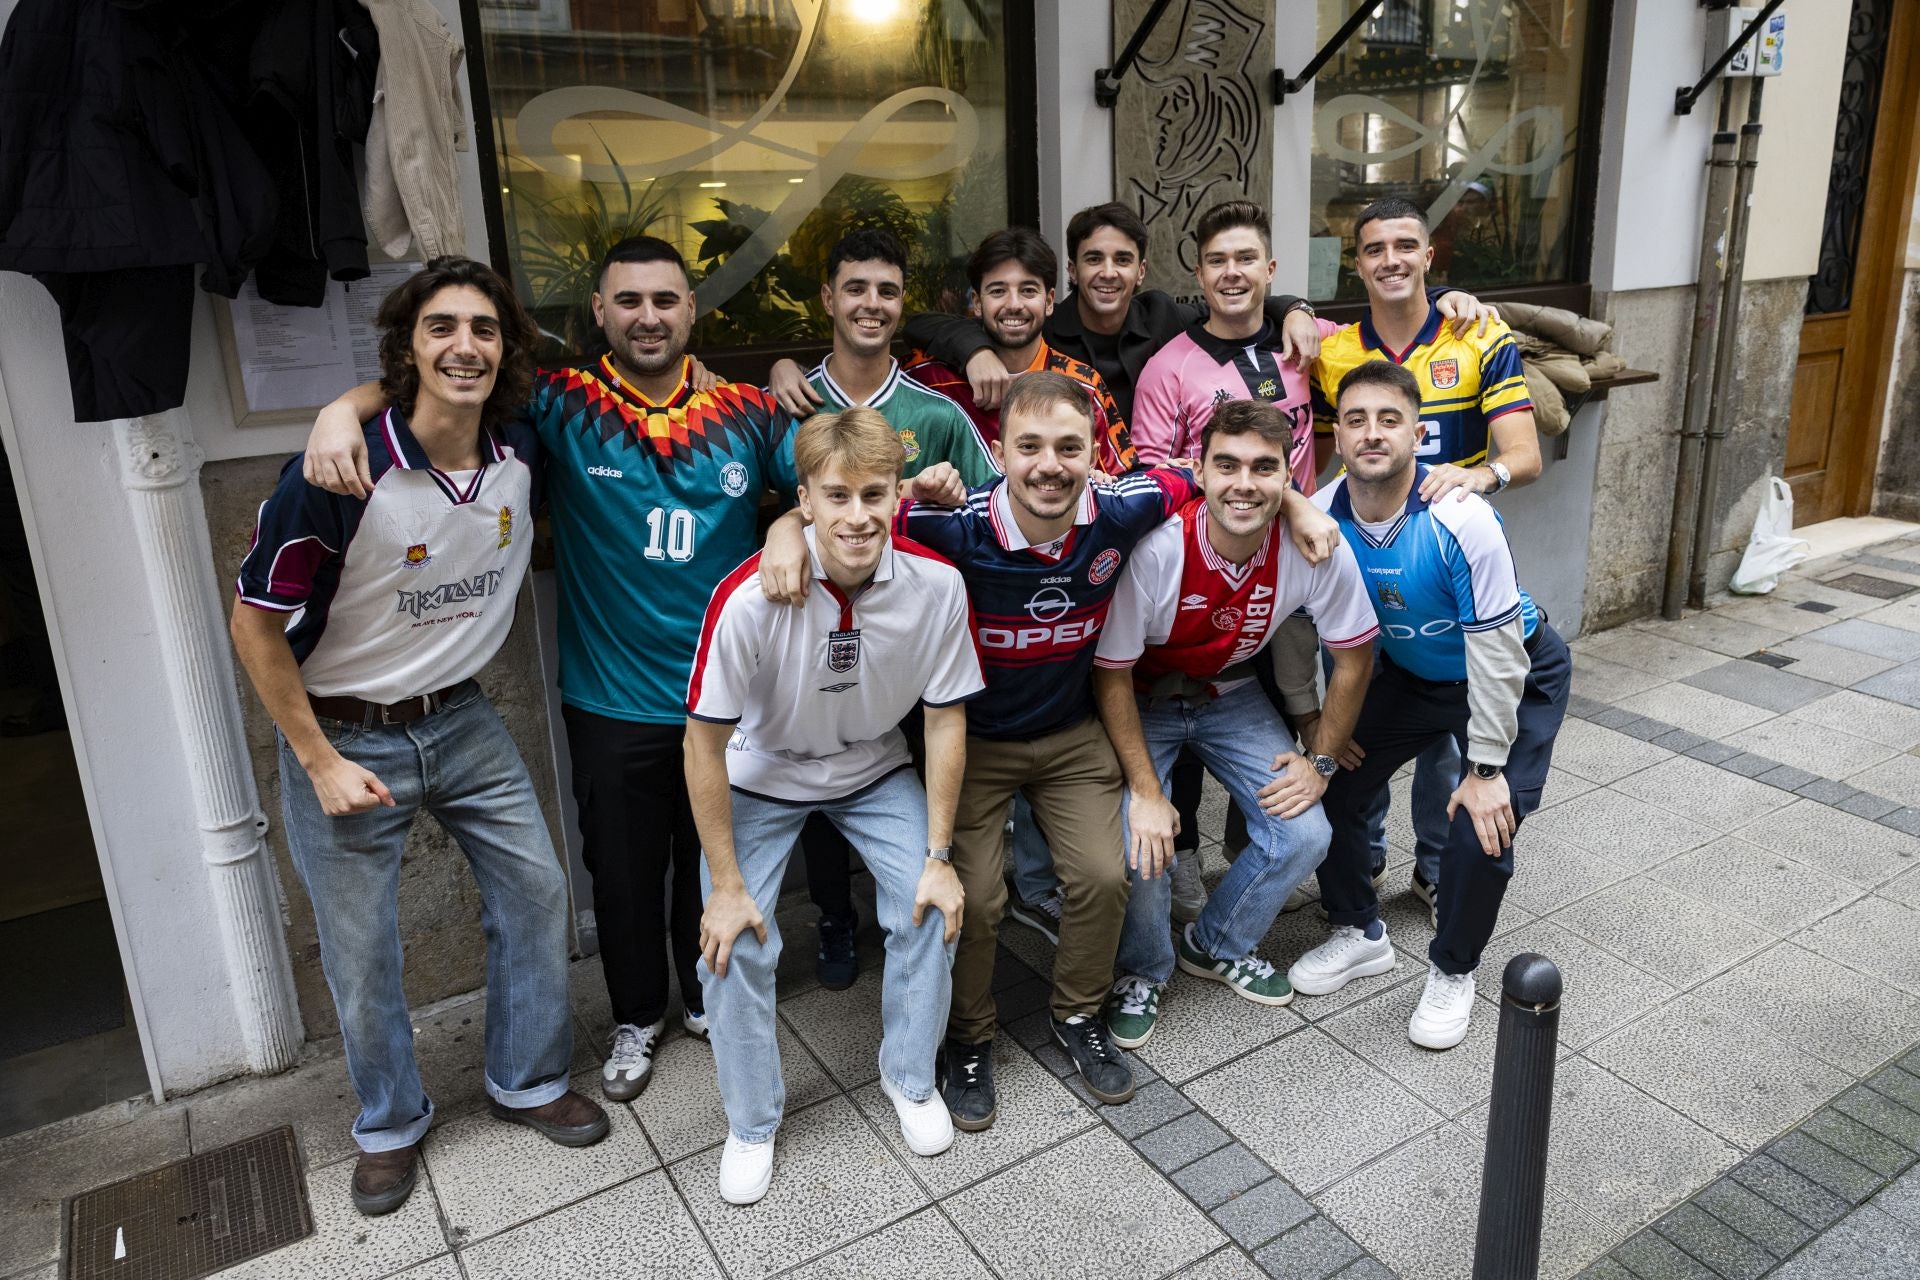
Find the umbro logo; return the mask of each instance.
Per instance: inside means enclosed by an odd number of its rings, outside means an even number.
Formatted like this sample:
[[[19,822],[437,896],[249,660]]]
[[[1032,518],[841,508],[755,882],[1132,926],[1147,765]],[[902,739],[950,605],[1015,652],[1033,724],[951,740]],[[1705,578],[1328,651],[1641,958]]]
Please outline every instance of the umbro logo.
[[[818,691],[830,693],[839,693],[857,687],[858,682],[849,682],[828,686],[820,687]]]
[[[623,478],[624,472],[614,468],[596,465],[589,465],[586,469],[586,475],[613,478]]]
[[[1194,593],[1183,597],[1180,603],[1180,610],[1184,611],[1205,608],[1212,602],[1204,594]]]

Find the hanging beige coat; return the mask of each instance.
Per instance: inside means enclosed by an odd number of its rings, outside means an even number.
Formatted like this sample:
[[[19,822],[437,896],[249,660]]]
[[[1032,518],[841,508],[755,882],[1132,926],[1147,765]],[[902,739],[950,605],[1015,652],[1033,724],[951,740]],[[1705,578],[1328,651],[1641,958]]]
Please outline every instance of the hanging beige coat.
[[[467,248],[455,153],[469,148],[467,112],[458,84],[464,46],[448,29],[430,0],[359,0],[372,17],[379,35],[381,59],[366,147],[367,176],[362,205],[369,239],[390,258],[424,260],[449,254],[465,255]]]

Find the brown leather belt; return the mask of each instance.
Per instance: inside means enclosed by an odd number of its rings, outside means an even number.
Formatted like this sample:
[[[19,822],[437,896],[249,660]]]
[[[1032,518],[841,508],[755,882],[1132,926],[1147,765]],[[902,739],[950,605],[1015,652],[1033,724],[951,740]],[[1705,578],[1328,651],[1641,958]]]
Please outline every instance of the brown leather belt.
[[[322,697],[309,694],[308,700],[315,716],[369,727],[375,724],[402,724],[414,722],[438,711],[448,698],[472,681],[464,680],[446,688],[391,704],[377,704],[349,696]]]

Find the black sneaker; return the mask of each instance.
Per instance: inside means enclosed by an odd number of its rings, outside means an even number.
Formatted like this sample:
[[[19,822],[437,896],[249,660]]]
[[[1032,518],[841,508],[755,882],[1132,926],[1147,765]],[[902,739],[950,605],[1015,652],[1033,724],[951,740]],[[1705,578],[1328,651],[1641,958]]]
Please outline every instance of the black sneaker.
[[[1119,1050],[1111,1043],[1107,1029],[1098,1017],[1082,1014],[1065,1021],[1051,1019],[1054,1040],[1066,1051],[1091,1092],[1101,1103],[1118,1104],[1132,1100],[1135,1090],[1131,1069]]]
[[[944,1100],[956,1128],[971,1132],[983,1131],[991,1127],[997,1117],[997,1101],[993,1082],[991,1057],[992,1041],[969,1046],[950,1038],[944,1041],[936,1066],[936,1073]]]
[[[855,913],[845,917],[822,915],[819,922],[819,948],[816,963],[816,975],[821,985],[828,990],[844,990],[852,985],[860,969],[855,935],[860,921]]]

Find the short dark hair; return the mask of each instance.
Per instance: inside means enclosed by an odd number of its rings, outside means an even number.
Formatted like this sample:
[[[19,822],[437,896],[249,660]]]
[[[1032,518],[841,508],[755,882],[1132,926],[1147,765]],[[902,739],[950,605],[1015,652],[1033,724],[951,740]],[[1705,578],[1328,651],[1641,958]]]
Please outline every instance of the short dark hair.
[[[904,277],[908,263],[908,254],[905,245],[893,232],[881,227],[864,227],[852,230],[841,236],[830,252],[826,263],[824,283],[831,285],[841,265],[848,262],[878,261],[887,263],[899,269]]]
[[[1212,442],[1217,436],[1231,436],[1254,433],[1269,443],[1279,446],[1283,456],[1289,453],[1293,444],[1293,431],[1291,419],[1283,409],[1272,403],[1242,399],[1226,401],[1217,405],[1201,433],[1201,458],[1205,458]]]
[[[1424,236],[1431,238],[1431,224],[1425,211],[1413,202],[1401,197],[1386,197],[1372,203],[1362,210],[1354,225],[1353,234],[1357,245],[1361,230],[1367,223],[1377,220],[1394,220],[1410,218],[1418,222]]]
[[[619,241],[610,248],[602,259],[595,278],[595,291],[602,289],[607,271],[616,263],[668,262],[677,267],[691,288],[691,277],[684,258],[672,244],[660,238],[648,235],[637,235]]]
[[[1044,412],[1058,405],[1068,405],[1087,420],[1090,441],[1096,421],[1092,396],[1086,386],[1062,373],[1051,371],[1034,371],[1020,374],[1013,379],[1003,399],[1000,411],[1003,438],[1011,435],[1011,424],[1016,414]]]
[[[1413,373],[1397,363],[1385,360],[1370,360],[1353,367],[1341,379],[1337,387],[1336,406],[1350,388],[1357,386],[1380,386],[1398,392],[1409,404],[1415,416],[1419,414],[1422,402],[1419,385]]]
[[[377,312],[376,323],[380,331],[381,391],[407,415],[414,411],[419,389],[419,371],[413,360],[413,332],[423,306],[444,287],[467,286],[480,291],[494,307],[500,328],[502,354],[492,390],[482,408],[482,425],[490,428],[508,420],[523,408],[531,394],[534,372],[533,350],[539,336],[537,327],[506,280],[487,265],[458,255],[433,259],[386,295]]]
[[[1134,240],[1137,253],[1144,258],[1148,248],[1148,229],[1139,215],[1125,204],[1118,202],[1111,202],[1083,209],[1076,213],[1067,224],[1066,235],[1070,259],[1076,258],[1080,245],[1096,231],[1109,226]]]
[[[1054,288],[1058,277],[1058,262],[1056,254],[1038,231],[1028,227],[1014,226],[993,232],[983,239],[969,258],[967,264],[967,274],[970,283],[977,293],[986,274],[1004,264],[1017,261],[1022,267],[1040,279],[1047,288]]]
[[[1217,204],[1206,210],[1197,221],[1194,232],[1196,249],[1203,249],[1212,238],[1227,230],[1243,227],[1253,229],[1260,235],[1263,245],[1271,251],[1271,222],[1267,210],[1251,200],[1232,199]]]

